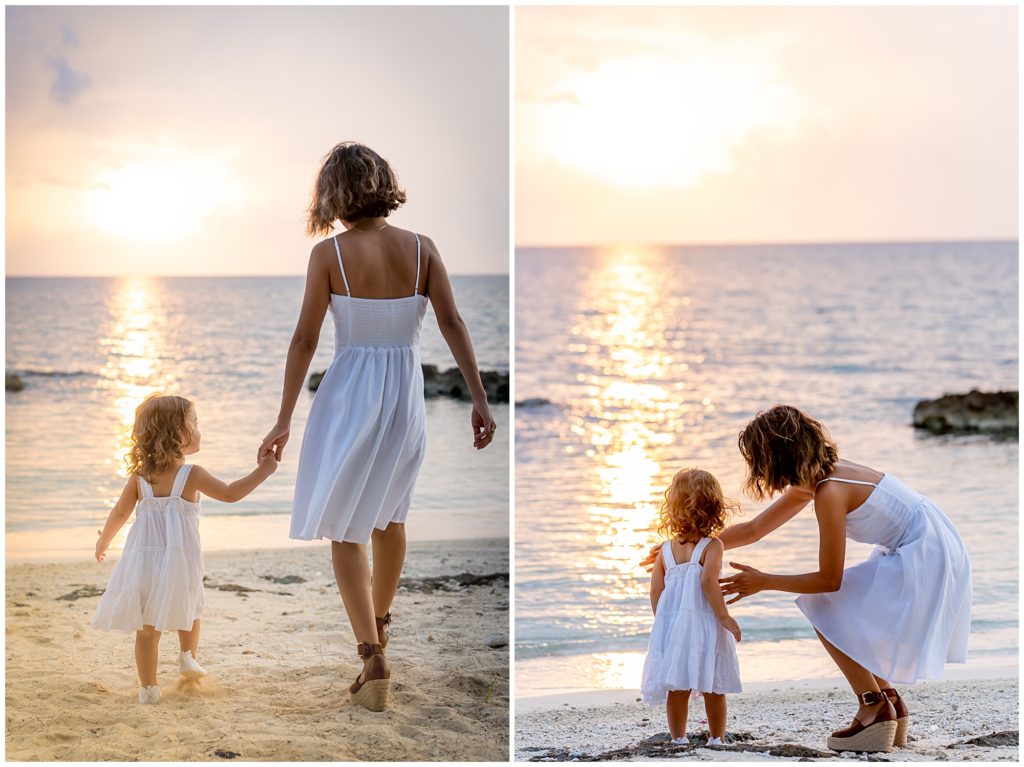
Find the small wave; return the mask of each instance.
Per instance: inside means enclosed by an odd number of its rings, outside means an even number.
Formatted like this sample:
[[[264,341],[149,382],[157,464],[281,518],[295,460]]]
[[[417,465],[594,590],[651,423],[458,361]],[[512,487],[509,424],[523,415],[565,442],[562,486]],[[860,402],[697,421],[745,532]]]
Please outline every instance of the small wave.
[[[94,376],[94,373],[87,371],[40,370],[29,369],[10,371],[26,377],[85,377]]]

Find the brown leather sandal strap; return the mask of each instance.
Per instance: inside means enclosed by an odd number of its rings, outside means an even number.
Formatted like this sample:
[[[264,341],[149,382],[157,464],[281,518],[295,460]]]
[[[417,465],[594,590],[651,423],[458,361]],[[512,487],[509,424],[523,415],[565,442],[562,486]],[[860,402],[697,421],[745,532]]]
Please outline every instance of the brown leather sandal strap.
[[[379,654],[383,654],[383,647],[378,643],[373,644],[360,642],[357,647],[357,655],[365,660]]]
[[[887,701],[888,699],[884,693],[876,691],[868,691],[860,694],[858,697],[861,703],[865,705],[875,705]]]

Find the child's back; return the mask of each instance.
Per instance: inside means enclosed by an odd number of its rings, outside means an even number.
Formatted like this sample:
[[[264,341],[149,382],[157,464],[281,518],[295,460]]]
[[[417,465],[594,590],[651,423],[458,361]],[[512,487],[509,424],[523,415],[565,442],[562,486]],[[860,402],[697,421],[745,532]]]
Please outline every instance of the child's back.
[[[155,496],[151,484],[140,476],[136,477],[139,487],[139,499],[135,512],[135,521],[128,534],[122,555],[114,569],[108,587],[100,601],[93,622],[93,628],[113,630],[133,631],[148,625],[159,631],[177,630],[188,631],[203,612],[203,562],[198,524],[199,503],[186,500],[182,495],[192,465],[184,464],[178,469],[169,496]]]
[[[671,540],[661,546],[661,562],[655,565],[664,567],[664,589],[659,598],[643,674],[642,690],[643,702],[653,705],[664,705],[668,691],[688,690],[721,694],[741,691],[735,637],[724,628],[704,593],[702,578],[704,570],[701,560],[712,538],[704,537],[694,546],[688,561],[676,562]]]

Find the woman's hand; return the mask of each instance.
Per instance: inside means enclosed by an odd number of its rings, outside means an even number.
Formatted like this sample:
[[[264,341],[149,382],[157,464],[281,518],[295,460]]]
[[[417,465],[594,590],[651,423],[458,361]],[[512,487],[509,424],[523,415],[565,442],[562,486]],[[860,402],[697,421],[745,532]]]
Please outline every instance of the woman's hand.
[[[766,574],[752,567],[738,563],[728,562],[731,567],[742,572],[718,580],[722,587],[723,596],[736,595],[733,599],[727,600],[725,604],[733,604],[741,599],[762,591],[766,586]]]
[[[95,557],[97,562],[103,562],[104,560],[106,551],[108,547],[102,540],[102,531],[97,531],[99,538],[96,543],[95,550]]]
[[[492,416],[489,406],[485,403],[478,404],[474,403],[471,418],[471,422],[473,430],[474,440],[473,444],[476,449],[482,449],[491,443],[496,428],[496,424]]]
[[[648,572],[652,571],[664,544],[659,542],[652,545],[649,552],[639,564],[642,567]]]
[[[277,462],[281,461],[284,447],[289,439],[290,433],[290,423],[282,424],[278,423],[269,431],[261,444],[257,454],[257,462],[260,464],[267,454],[272,452]]]

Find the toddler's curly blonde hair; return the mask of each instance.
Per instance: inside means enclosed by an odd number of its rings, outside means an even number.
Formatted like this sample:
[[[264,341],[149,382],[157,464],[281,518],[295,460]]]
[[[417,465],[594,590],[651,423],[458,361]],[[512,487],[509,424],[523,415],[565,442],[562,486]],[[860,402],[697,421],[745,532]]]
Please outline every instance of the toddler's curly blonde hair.
[[[193,440],[194,428],[188,416],[194,411],[194,402],[180,396],[155,394],[146,398],[136,409],[129,451],[125,458],[129,473],[142,476],[149,481],[153,476],[165,472],[175,461],[183,458],[183,449]]]
[[[659,517],[658,534],[670,539],[678,539],[684,541],[695,541],[703,537],[712,537],[726,526],[726,521],[731,514],[739,510],[739,504],[726,498],[717,479],[709,472],[695,468],[685,468],[676,473],[665,493],[665,500],[661,508]]]

